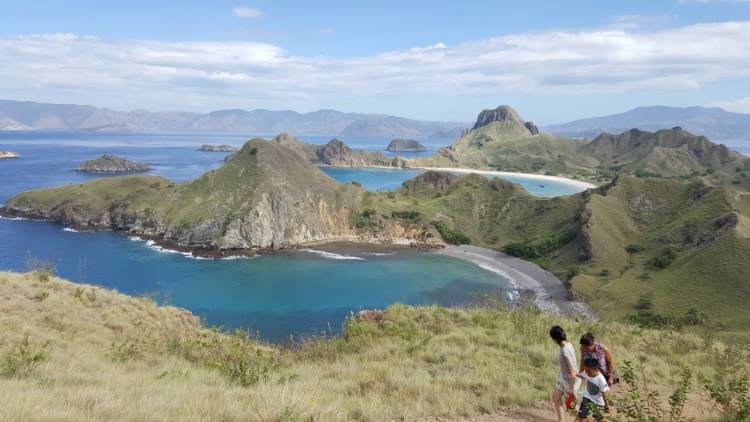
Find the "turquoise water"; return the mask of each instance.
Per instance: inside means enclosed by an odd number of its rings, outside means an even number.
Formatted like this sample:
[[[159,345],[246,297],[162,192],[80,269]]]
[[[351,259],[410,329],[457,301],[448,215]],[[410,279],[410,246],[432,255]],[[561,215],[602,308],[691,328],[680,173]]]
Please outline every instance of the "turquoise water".
[[[201,315],[210,325],[257,330],[268,340],[279,341],[294,335],[337,333],[348,314],[366,308],[383,308],[392,303],[460,305],[471,302],[477,292],[494,292],[504,296],[508,283],[500,276],[459,260],[411,250],[382,251],[380,255],[340,250],[326,255],[298,251],[251,259],[223,260],[200,260],[151,248],[146,243],[108,232],[84,233],[69,232],[54,223],[0,219],[0,270],[25,271],[29,256],[54,263],[61,276],[74,281],[100,285],[133,295],[155,294],[163,300]],[[201,153],[195,149],[202,143],[225,143],[240,145],[251,135],[199,134],[92,134],[40,132],[0,132],[0,149],[20,152],[22,159],[0,160],[0,204],[20,191],[85,181],[104,176],[79,173],[72,170],[81,162],[105,153],[121,155],[132,160],[149,163],[154,169],[150,174],[160,175],[179,182],[190,180],[221,165],[226,153]],[[392,190],[420,171],[337,169],[325,168],[326,173],[342,182],[358,181],[372,190]],[[384,148],[389,139],[344,139],[355,147],[372,148],[376,141]],[[319,137],[307,141],[326,142],[328,137]]]

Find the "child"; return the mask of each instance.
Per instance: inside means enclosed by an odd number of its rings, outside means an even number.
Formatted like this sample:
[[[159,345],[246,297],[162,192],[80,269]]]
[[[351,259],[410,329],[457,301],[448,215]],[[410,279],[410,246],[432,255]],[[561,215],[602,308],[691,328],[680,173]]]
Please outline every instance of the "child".
[[[588,358],[584,360],[584,370],[576,376],[582,379],[587,383],[584,390],[584,397],[580,406],[576,422],[581,422],[589,420],[589,413],[593,413],[593,417],[598,421],[603,420],[602,412],[609,413],[608,393],[609,387],[606,379],[599,369],[599,361],[595,358]]]

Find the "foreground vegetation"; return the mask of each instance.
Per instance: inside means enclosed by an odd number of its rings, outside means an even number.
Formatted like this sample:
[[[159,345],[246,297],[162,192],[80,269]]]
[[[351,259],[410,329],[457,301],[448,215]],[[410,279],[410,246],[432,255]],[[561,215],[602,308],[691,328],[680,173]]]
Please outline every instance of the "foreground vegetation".
[[[721,417],[723,407],[712,402],[702,384],[710,384],[717,392],[716,397],[737,408],[737,394],[726,393],[749,371],[746,352],[714,341],[710,335],[648,329],[630,325],[563,320],[531,310],[512,311],[496,306],[473,310],[395,306],[371,318],[349,320],[344,338],[310,340],[284,347],[262,344],[241,333],[230,334],[202,327],[198,319],[184,310],[156,305],[150,299],[129,297],[97,287],[74,284],[51,276],[45,269],[27,274],[0,273],[0,398],[0,420],[17,421],[66,420],[224,420],[294,421],[303,420],[412,420],[430,416],[469,417],[483,414],[508,415],[516,419],[543,420],[550,415],[546,401],[555,379],[557,347],[547,338],[550,325],[560,323],[575,337],[589,330],[599,334],[620,362],[631,361],[636,374],[644,374],[648,389],[660,394],[649,405],[665,404],[687,367],[691,371],[695,388],[685,395],[685,414],[700,418]],[[623,412],[636,402],[627,388],[618,386],[614,397]]]

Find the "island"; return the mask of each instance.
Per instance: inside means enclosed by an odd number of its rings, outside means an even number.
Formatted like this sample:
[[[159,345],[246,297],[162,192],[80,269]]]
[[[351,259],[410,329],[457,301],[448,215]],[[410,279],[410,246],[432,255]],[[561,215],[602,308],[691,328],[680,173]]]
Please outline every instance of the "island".
[[[427,151],[427,148],[416,140],[404,139],[393,139],[388,146],[386,150],[390,152],[423,152]]]
[[[226,144],[218,145],[204,144],[199,147],[198,150],[204,152],[235,152],[239,150],[239,148],[234,147],[230,145]]]
[[[110,155],[103,155],[96,159],[87,161],[81,164],[76,170],[80,172],[99,173],[118,173],[139,172],[151,170],[148,165],[131,161],[121,157]]]
[[[20,158],[20,154],[10,151],[0,151],[0,159],[7,159],[16,158]]]

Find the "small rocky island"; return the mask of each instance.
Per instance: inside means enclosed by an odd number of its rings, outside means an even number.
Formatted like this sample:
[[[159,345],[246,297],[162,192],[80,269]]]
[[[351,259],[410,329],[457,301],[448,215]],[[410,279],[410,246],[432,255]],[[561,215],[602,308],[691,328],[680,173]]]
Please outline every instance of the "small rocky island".
[[[416,140],[404,139],[393,139],[388,146],[386,150],[390,152],[423,152],[427,151],[427,148]]]
[[[206,152],[235,152],[239,150],[239,148],[234,147],[230,145],[226,144],[218,145],[204,144],[199,147],[199,151]]]
[[[20,154],[10,151],[0,151],[0,159],[20,158]]]
[[[108,155],[103,155],[96,159],[87,161],[81,164],[75,171],[94,173],[114,173],[137,172],[147,171],[151,169],[145,164],[133,162],[118,156]]]

